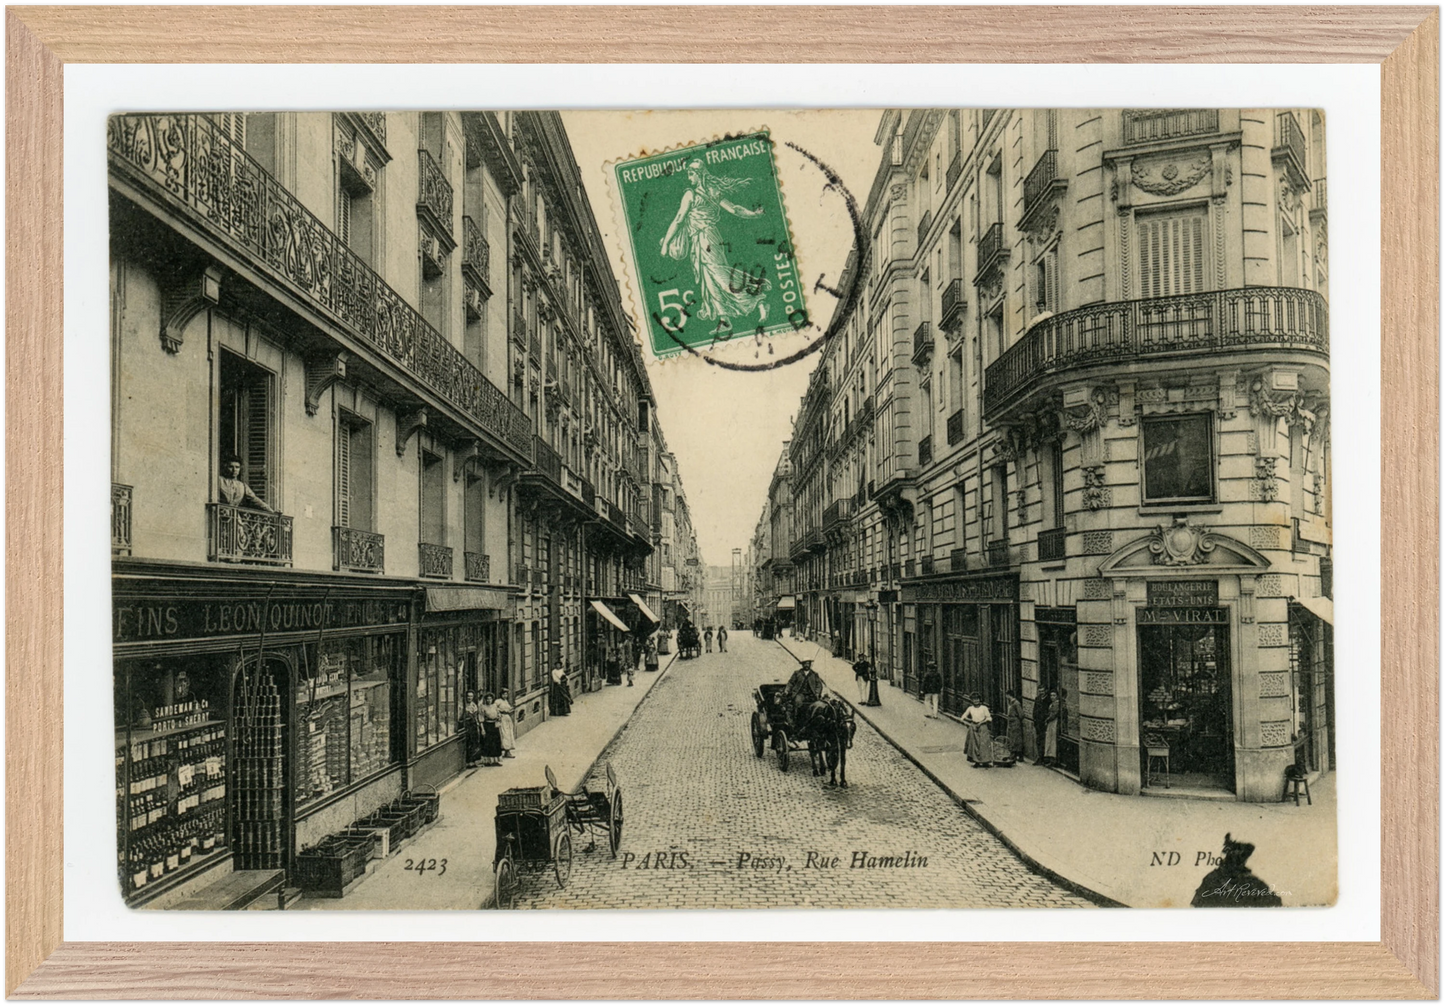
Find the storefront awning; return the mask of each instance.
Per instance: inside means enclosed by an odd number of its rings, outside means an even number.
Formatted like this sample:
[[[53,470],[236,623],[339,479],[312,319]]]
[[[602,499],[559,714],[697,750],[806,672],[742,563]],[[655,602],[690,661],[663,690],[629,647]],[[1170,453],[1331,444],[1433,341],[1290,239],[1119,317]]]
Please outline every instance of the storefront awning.
[[[593,600],[589,603],[599,614],[616,628],[625,631],[630,631],[628,626],[603,602],[598,600]]]
[[[779,599],[777,607],[780,610],[789,610],[794,609],[796,605],[794,597],[790,596],[785,596]]]
[[[1328,624],[1333,625],[1333,604],[1332,599],[1323,597],[1313,597],[1309,598],[1296,598],[1294,601]]]
[[[425,589],[426,608],[427,612],[471,610],[504,610],[509,607],[510,597],[506,591],[481,587],[429,587]]]
[[[628,596],[632,602],[636,605],[643,615],[656,624],[660,624],[661,620],[643,600],[640,596],[631,592]]]

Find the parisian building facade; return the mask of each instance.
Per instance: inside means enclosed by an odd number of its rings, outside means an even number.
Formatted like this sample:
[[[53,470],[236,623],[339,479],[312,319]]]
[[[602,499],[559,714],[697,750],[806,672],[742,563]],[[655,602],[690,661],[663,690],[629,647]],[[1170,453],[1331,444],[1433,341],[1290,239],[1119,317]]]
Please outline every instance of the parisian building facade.
[[[886,677],[916,695],[923,670],[935,663],[943,678],[942,708],[957,715],[976,693],[997,715],[1015,691],[1030,714],[1048,692],[1060,705],[1058,764],[1087,786],[1131,795],[1157,786],[1166,771],[1177,789],[1234,793],[1236,800],[1278,801],[1290,765],[1318,774],[1334,765],[1326,171],[1323,116],[1309,109],[1061,110],[954,109],[885,112],[875,135],[881,157],[863,212],[871,247],[849,259],[842,288],[861,285],[861,302],[823,351],[791,432],[792,527],[783,549],[796,575],[798,623],[841,655],[868,654]],[[758,555],[758,582],[779,554],[775,536]]]
[[[630,633],[649,633],[669,605],[694,595],[698,554],[680,478],[655,417],[653,393],[559,117],[554,113],[311,113],[122,115],[108,129],[111,231],[112,517],[117,768],[133,796],[121,819],[121,884],[136,901],[157,893],[128,867],[161,845],[212,852],[197,868],[284,869],[296,853],[407,791],[442,784],[465,766],[457,717],[467,694],[511,692],[519,734],[545,719],[551,673],[560,668],[575,691],[599,686],[606,656]],[[177,736],[207,754],[185,814],[144,789],[143,773]]]

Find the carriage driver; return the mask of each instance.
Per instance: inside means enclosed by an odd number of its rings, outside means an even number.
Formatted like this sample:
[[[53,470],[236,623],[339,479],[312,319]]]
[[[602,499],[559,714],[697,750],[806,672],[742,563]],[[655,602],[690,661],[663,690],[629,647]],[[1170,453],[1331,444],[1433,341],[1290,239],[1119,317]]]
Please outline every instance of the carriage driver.
[[[813,669],[812,660],[801,660],[799,668],[794,671],[787,684],[785,694],[789,711],[795,715],[808,705],[822,697],[824,689],[820,675]]]

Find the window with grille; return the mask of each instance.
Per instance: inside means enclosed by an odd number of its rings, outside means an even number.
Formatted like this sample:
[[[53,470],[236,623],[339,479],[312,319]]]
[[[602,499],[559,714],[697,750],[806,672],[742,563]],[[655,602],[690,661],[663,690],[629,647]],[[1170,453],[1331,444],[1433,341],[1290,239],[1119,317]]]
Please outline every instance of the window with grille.
[[[218,470],[225,472],[227,463],[235,459],[241,463],[241,477],[260,500],[271,503],[271,479],[276,460],[273,455],[274,427],[274,374],[234,353],[223,350],[220,357],[219,374]]]
[[[1057,245],[1052,245],[1034,264],[1034,306],[1035,314],[1058,311],[1060,279],[1058,250]]]
[[[1206,210],[1202,207],[1187,210],[1135,215],[1141,294],[1144,298],[1166,297],[1203,292],[1209,272]]]
[[[1040,455],[1040,474],[1044,524],[1044,529],[1057,529],[1063,525],[1064,509],[1063,461],[1062,446],[1058,441],[1043,446]]]
[[[374,453],[373,427],[371,423],[350,413],[342,413],[337,422],[336,493],[337,526],[374,531],[373,483]]]

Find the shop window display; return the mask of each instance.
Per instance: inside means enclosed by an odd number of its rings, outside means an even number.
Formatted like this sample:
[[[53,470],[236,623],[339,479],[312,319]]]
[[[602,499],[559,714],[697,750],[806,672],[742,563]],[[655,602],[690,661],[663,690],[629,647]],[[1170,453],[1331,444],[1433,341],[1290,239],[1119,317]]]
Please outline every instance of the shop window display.
[[[475,671],[469,669],[469,663],[475,662],[478,645],[478,630],[474,625],[428,628],[419,634],[419,645],[416,702],[416,750],[422,751],[452,737],[457,731],[459,690]]]
[[[296,759],[297,805],[302,806],[383,770],[395,761],[399,750],[393,743],[393,691],[399,678],[401,636],[389,635],[337,639],[306,647],[294,695],[298,736]]]

